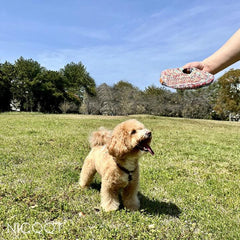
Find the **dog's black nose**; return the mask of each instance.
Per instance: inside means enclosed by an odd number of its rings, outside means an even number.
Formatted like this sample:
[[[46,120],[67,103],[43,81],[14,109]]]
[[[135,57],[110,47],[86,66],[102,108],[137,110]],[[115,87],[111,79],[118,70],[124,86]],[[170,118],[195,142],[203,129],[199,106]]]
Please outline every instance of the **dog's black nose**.
[[[152,133],[151,132],[147,132],[146,134],[149,139],[152,135]]]

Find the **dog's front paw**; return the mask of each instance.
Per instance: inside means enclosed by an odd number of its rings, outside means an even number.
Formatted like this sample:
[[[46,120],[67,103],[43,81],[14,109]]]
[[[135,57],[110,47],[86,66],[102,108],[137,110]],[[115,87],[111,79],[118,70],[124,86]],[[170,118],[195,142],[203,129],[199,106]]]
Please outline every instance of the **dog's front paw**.
[[[125,200],[124,203],[123,202],[125,208],[132,211],[137,211],[140,207],[140,202],[138,198],[136,197],[132,199]]]
[[[117,201],[111,200],[113,201],[103,202],[101,203],[101,207],[102,207],[104,211],[108,212],[110,211],[114,211],[118,210],[120,203]]]
[[[83,184],[80,180],[79,184],[82,190],[83,189],[88,189],[89,187],[89,185]]]

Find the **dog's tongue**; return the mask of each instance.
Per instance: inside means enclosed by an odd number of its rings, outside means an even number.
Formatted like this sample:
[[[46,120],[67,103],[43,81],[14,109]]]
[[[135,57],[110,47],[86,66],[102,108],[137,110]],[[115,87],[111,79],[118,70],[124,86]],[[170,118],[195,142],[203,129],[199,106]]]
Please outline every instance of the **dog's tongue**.
[[[142,146],[144,150],[144,151],[148,151],[151,155],[154,155],[154,152],[151,148],[147,143],[143,143],[145,144],[142,144]]]

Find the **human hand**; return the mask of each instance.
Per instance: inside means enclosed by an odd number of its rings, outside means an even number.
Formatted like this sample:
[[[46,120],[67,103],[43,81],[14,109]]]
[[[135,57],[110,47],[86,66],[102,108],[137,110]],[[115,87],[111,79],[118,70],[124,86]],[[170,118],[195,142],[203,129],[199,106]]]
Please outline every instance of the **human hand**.
[[[192,68],[194,67],[200,70],[211,73],[211,69],[210,66],[203,62],[191,62],[186,64],[182,67],[185,68]]]

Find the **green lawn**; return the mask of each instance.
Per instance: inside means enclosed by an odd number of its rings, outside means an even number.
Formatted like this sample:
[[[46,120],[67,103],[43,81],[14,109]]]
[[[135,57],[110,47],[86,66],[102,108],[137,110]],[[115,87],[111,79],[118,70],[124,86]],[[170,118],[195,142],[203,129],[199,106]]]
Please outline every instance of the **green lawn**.
[[[240,123],[182,119],[147,116],[132,116],[145,124],[153,133],[152,147],[155,152],[154,157],[147,153],[140,161],[140,190],[141,209],[136,212],[129,212],[123,209],[115,212],[105,213],[100,208],[100,177],[96,177],[91,189],[82,192],[78,185],[79,173],[84,159],[89,152],[88,137],[89,133],[102,125],[110,129],[120,122],[131,117],[106,117],[71,115],[59,115],[25,114],[0,114],[0,239],[154,239],[240,239]]]

